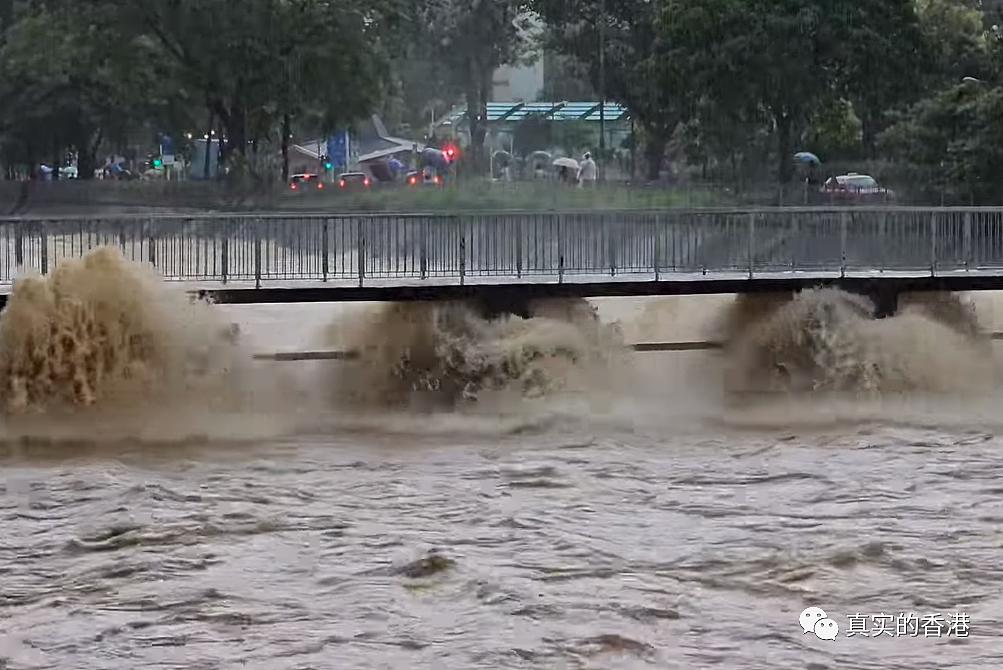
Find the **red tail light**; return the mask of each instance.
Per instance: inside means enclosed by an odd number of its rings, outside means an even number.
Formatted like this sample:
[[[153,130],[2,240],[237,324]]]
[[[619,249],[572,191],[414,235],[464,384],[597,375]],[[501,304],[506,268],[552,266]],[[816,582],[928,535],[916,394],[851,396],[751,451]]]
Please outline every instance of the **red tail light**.
[[[290,189],[295,190],[296,190],[297,187],[295,183],[291,183],[293,184],[290,184]]]
[[[323,184],[322,182],[318,182],[317,187],[319,189],[323,189]]]
[[[341,179],[343,180],[339,180],[339,186],[341,187],[345,187],[346,183],[345,184],[345,180]]]
[[[438,175],[435,175],[433,179],[434,183],[439,183],[440,181],[440,179]]]
[[[416,182],[416,178],[412,176],[408,179],[408,183],[411,184],[415,184]]]
[[[365,186],[369,186],[370,182],[368,178],[365,178],[363,182],[363,183]]]

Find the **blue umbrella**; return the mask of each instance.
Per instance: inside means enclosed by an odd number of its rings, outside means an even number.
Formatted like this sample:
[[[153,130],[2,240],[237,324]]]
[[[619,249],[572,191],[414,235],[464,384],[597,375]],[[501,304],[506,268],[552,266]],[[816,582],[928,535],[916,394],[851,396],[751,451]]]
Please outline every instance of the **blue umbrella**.
[[[799,162],[813,164],[817,165],[821,163],[820,159],[814,154],[810,152],[799,152],[794,155],[794,159]]]
[[[443,151],[431,147],[427,147],[422,151],[421,156],[423,164],[428,165],[441,170],[448,170],[449,166],[449,159]]]

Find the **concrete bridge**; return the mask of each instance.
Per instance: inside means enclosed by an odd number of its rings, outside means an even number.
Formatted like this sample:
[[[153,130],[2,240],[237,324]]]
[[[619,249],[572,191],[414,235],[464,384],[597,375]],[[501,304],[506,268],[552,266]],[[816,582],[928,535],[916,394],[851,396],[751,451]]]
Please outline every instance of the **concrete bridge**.
[[[523,312],[526,300],[544,297],[585,297],[792,291],[820,285],[836,285],[874,297],[880,313],[891,313],[901,291],[1003,289],[1003,208],[836,207],[832,208],[716,209],[699,210],[338,215],[229,214],[0,219],[0,286],[9,285],[26,268],[47,274],[64,262],[105,244],[118,248],[126,258],[151,263],[166,278],[222,302],[241,303],[326,301],[475,299],[489,311]]]

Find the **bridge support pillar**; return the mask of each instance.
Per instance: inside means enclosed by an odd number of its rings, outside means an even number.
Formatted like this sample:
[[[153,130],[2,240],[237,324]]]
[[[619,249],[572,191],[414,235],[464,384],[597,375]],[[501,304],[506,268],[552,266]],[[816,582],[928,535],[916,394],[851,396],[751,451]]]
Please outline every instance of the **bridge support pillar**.
[[[472,300],[473,307],[482,317],[489,320],[498,318],[505,315],[515,315],[524,318],[530,318],[530,303],[529,299],[515,290],[509,291],[504,290],[499,292],[492,292]]]
[[[867,292],[867,296],[871,299],[875,307],[874,317],[879,319],[892,316],[898,311],[899,292],[897,288],[891,287],[878,287]]]

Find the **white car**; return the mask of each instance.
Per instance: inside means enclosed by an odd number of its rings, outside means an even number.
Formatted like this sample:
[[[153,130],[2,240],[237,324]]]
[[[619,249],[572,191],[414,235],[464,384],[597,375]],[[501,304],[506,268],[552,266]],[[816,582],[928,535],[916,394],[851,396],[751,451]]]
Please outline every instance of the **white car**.
[[[893,194],[890,190],[880,186],[872,176],[851,172],[844,175],[829,178],[823,185],[821,190],[826,193],[841,194],[856,196],[874,196],[891,198]]]

